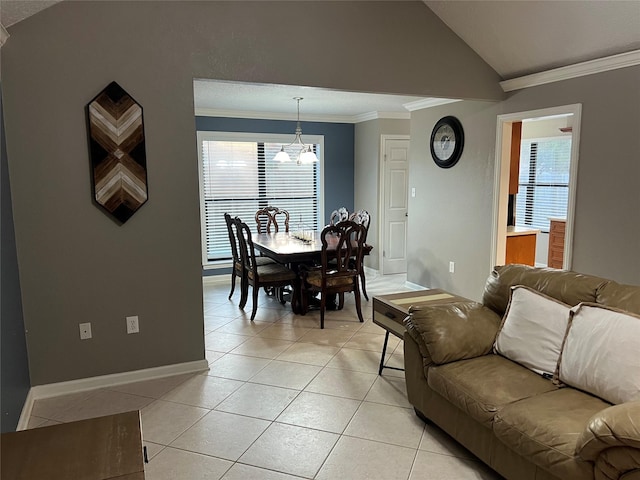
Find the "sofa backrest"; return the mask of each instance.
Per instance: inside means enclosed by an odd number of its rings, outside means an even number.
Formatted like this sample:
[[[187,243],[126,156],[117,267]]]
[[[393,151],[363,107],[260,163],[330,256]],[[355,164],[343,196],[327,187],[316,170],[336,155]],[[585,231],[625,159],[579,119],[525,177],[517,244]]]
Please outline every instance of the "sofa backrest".
[[[598,302],[598,291],[602,300],[613,299],[615,293],[603,287],[611,281],[602,278],[573,272],[554,269],[533,267],[513,264],[513,265],[495,266],[486,283],[483,295],[483,304],[501,316],[505,313],[510,297],[510,288],[515,285],[524,285],[571,306],[574,306],[581,302]],[[620,303],[631,302],[620,298]],[[639,290],[640,287],[632,287]]]
[[[596,301],[600,304],[616,308],[640,315],[640,286],[626,285],[618,283],[614,281],[609,281],[598,289]]]

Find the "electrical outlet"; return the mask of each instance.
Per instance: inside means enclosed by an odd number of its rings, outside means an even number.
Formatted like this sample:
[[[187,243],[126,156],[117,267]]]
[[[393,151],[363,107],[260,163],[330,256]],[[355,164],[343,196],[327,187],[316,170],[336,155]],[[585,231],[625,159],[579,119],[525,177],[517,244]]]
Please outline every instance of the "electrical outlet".
[[[454,273],[455,271],[455,262],[451,261],[449,263],[449,273]]]
[[[139,329],[138,316],[127,316],[126,318],[127,332],[128,334],[139,333]]]
[[[80,323],[79,326],[80,334],[80,338],[81,340],[90,339],[92,338],[91,323]]]

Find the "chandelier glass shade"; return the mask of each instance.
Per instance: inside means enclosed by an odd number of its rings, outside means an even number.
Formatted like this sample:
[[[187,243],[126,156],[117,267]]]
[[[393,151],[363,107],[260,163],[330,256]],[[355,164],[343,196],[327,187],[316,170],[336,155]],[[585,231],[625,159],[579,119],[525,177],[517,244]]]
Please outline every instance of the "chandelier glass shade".
[[[280,150],[273,159],[276,161],[283,162],[290,162],[291,158],[285,149],[289,150],[292,148],[297,151],[296,164],[308,164],[318,162],[318,159],[312,148],[312,145],[308,145],[303,142],[301,137],[302,133],[300,122],[300,101],[304,98],[300,97],[296,97],[293,99],[297,101],[297,125],[295,131],[295,137],[292,143],[286,145],[282,145]]]

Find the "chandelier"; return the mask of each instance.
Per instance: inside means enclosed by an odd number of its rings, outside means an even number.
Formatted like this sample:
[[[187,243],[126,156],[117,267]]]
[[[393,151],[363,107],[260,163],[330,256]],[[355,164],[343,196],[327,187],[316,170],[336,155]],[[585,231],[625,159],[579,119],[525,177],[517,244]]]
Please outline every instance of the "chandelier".
[[[293,99],[297,101],[297,125],[295,131],[295,137],[293,142],[287,145],[282,145],[280,150],[274,158],[274,160],[281,162],[290,162],[291,158],[285,150],[285,148],[294,147],[294,146],[299,148],[296,160],[297,165],[318,162],[318,158],[312,150],[312,146],[304,143],[301,138],[302,132],[300,124],[300,101],[304,99],[301,97],[296,97]]]

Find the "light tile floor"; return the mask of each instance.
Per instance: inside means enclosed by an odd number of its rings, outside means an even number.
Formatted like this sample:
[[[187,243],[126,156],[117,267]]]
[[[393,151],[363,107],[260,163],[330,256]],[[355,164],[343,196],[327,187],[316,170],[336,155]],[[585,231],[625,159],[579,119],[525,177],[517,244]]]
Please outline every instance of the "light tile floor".
[[[364,324],[357,321],[352,295],[347,295],[345,310],[326,312],[325,329],[320,331],[318,311],[299,317],[262,292],[255,322],[249,320],[251,300],[245,311],[238,310],[239,292],[228,301],[229,284],[204,285],[205,341],[209,370],[200,374],[183,375],[123,385],[36,401],[28,427],[32,428],[137,409],[141,410],[144,442],[151,460],[145,470],[147,480],[210,480],[377,479],[385,480],[452,479],[501,479],[438,428],[417,418],[408,402],[403,372],[386,369],[380,377],[377,372],[385,331],[371,322],[372,302],[363,300]],[[406,290],[404,276],[368,276],[368,296]],[[393,366],[403,366],[403,343],[391,336],[386,361]]]

